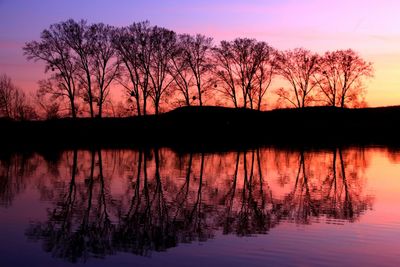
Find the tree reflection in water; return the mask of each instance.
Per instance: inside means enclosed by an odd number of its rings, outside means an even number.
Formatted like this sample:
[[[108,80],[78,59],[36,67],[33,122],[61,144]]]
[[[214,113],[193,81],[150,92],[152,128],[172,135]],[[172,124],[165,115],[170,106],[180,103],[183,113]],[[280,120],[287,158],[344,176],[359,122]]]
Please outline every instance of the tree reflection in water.
[[[28,182],[26,178],[32,176],[36,170],[38,166],[38,162],[35,156],[31,154],[21,153],[23,154],[0,154],[0,206],[8,207],[8,206],[12,205],[12,202],[17,194],[23,191],[26,187]]]
[[[52,160],[38,155],[1,157],[1,186],[0,197],[1,205],[11,205],[14,196],[30,183],[34,184],[39,191],[42,199],[51,202],[52,207],[47,211],[47,218],[31,224],[25,235],[30,239],[42,242],[44,249],[53,255],[73,262],[95,257],[101,257],[121,251],[148,256],[153,251],[162,251],[182,243],[209,240],[218,232],[243,236],[266,233],[281,222],[286,221],[301,224],[308,224],[322,219],[354,222],[364,212],[372,207],[373,198],[364,192],[365,183],[363,173],[369,162],[362,149],[343,150],[339,148],[321,152],[257,149],[219,154],[191,153],[177,154],[170,150],[154,148],[135,151],[119,150],[68,151],[61,154],[58,159]]]

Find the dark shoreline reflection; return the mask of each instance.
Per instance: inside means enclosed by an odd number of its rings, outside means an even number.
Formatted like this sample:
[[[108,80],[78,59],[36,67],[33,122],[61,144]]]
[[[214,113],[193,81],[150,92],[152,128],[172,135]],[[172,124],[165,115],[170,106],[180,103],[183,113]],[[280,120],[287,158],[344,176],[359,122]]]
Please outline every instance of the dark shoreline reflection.
[[[81,151],[76,150],[44,155],[15,155],[3,156],[0,160],[0,203],[4,206],[12,205],[13,198],[29,184],[39,191],[41,199],[52,204],[47,211],[47,218],[31,223],[25,234],[28,239],[40,242],[44,250],[52,255],[72,262],[85,261],[92,257],[103,257],[120,252],[127,252],[148,257],[154,251],[164,251],[180,244],[196,241],[203,242],[215,237],[217,231],[240,236],[249,236],[266,233],[283,221],[299,224],[310,224],[324,218],[340,223],[353,222],[373,206],[373,197],[366,193],[363,173],[369,161],[362,148],[343,149],[337,148],[322,151],[255,149],[218,154],[200,153],[178,154],[168,149],[154,149],[136,150],[99,150]]]

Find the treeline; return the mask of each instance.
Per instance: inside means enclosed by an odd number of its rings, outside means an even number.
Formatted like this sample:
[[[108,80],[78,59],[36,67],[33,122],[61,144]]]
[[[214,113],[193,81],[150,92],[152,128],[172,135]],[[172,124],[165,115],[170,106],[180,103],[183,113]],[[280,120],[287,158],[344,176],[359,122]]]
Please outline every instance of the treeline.
[[[365,79],[373,76],[373,63],[367,62],[351,49],[328,52],[321,55],[302,48],[284,51],[279,51],[265,42],[247,38],[238,38],[232,41],[222,41],[215,46],[212,38],[202,35],[178,34],[171,30],[161,27],[153,26],[148,22],[138,22],[126,27],[115,27],[101,23],[89,24],[85,20],[77,21],[70,20],[52,25],[43,31],[39,41],[27,42],[23,49],[27,59],[44,62],[45,72],[50,74],[48,79],[39,82],[39,88],[34,98],[46,117],[56,117],[63,112],[62,103],[66,104],[67,113],[74,118],[80,116],[103,117],[106,111],[112,109],[115,116],[157,114],[167,109],[178,106],[203,105],[223,105],[261,110],[265,108],[267,91],[274,90],[276,105],[301,108],[312,105],[326,105],[344,107],[357,107],[365,104],[363,83]],[[123,88],[123,101],[117,104],[112,101],[110,91]]]
[[[4,74],[0,74],[0,117],[10,118],[18,120],[36,119],[38,116],[34,106],[30,103],[29,99],[23,91],[15,86],[12,81],[11,78]]]

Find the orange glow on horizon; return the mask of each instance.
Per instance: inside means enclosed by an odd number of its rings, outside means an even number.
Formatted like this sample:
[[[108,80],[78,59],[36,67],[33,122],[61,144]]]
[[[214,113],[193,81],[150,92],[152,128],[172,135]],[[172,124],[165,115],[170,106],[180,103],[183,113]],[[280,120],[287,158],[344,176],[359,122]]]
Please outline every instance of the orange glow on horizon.
[[[212,1],[192,1],[188,3],[167,3],[155,1],[121,3],[116,5],[105,2],[94,11],[90,2],[84,4],[75,0],[61,1],[56,5],[48,0],[40,1],[40,5],[36,3],[28,3],[17,0],[13,1],[0,1],[0,8],[3,12],[3,20],[0,24],[0,72],[9,75],[18,87],[32,93],[37,87],[37,81],[45,77],[42,64],[27,61],[21,51],[25,42],[38,39],[41,31],[50,25],[70,18],[79,19],[86,19],[90,22],[102,22],[118,26],[128,25],[134,21],[148,20],[154,25],[166,27],[180,33],[200,33],[214,38],[216,44],[222,40],[231,40],[237,37],[248,37],[268,42],[272,46],[281,50],[303,47],[319,53],[333,50],[350,48],[360,53],[362,57],[375,64],[375,76],[367,85],[366,99],[369,106],[377,106],[400,105],[400,22],[398,18],[399,2],[390,0],[372,0],[367,2],[359,0],[349,1],[339,0],[334,2],[307,0],[301,2],[291,1],[256,1],[245,3],[238,1],[220,1],[216,3]]]

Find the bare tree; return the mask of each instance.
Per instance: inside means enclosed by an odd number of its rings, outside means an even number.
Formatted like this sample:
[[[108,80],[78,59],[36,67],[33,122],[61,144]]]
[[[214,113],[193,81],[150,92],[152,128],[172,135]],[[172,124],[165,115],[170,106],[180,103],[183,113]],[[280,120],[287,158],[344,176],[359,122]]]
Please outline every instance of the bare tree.
[[[203,95],[206,90],[212,82],[210,79],[211,75],[209,75],[213,68],[212,60],[211,60],[213,44],[212,46],[212,38],[202,35],[198,34],[195,36],[184,34],[179,37],[183,50],[183,54],[184,60],[187,64],[191,71],[193,75],[195,82],[199,104],[201,107],[203,104]]]
[[[14,101],[14,95],[15,87],[12,82],[10,76],[9,78],[6,74],[2,74],[1,76],[0,74],[0,115],[9,118],[13,117],[12,116],[12,109],[13,109],[12,105]]]
[[[291,87],[290,89],[285,88],[281,88],[276,91],[281,100],[287,101],[296,107],[301,108],[305,107],[314,100],[311,93],[318,83],[313,79],[318,70],[318,66],[319,56],[311,51],[301,48],[297,48],[297,49],[285,51],[278,54],[277,61],[278,65],[277,70],[279,75],[289,82]]]
[[[134,98],[136,102],[137,113],[140,117],[141,113],[140,102],[140,77],[139,73],[138,52],[138,47],[137,43],[135,39],[134,25],[129,26],[131,27],[126,27],[114,29],[113,34],[113,44],[119,59],[123,63],[123,68],[121,68],[121,75],[119,81],[121,85],[123,85],[126,90],[126,92],[129,96]],[[129,77],[127,81],[123,78]]]
[[[262,49],[262,60],[256,72],[255,77],[254,84],[250,93],[249,96],[251,104],[251,107],[258,109],[256,110],[261,110],[263,100],[266,94],[272,83],[273,78],[276,73],[276,50],[275,50],[267,44],[261,41],[260,49]]]
[[[153,101],[154,106],[155,110],[155,114],[159,114],[160,105],[162,97],[167,94],[173,79],[170,74],[169,68],[173,52],[176,48],[177,41],[175,32],[171,31],[167,29],[154,26],[151,31],[150,45],[151,49],[150,53],[151,55],[151,62],[149,74],[150,79],[151,83],[151,91],[150,96]]]
[[[150,96],[150,68],[152,61],[151,53],[152,51],[151,40],[151,36],[152,28],[148,22],[144,22],[136,25],[136,37],[139,45],[139,49],[138,53],[140,66],[142,74],[141,90],[142,94],[143,102],[143,115],[147,115],[147,100]]]
[[[69,102],[71,115],[74,118],[76,118],[76,106],[75,102],[78,89],[75,81],[77,69],[69,46],[63,37],[63,31],[62,24],[52,24],[49,28],[44,30],[41,34],[40,41],[33,41],[26,43],[23,49],[24,50],[24,54],[29,60],[42,61],[45,63],[45,72],[53,72],[50,78],[57,86],[48,87],[47,93],[56,97],[67,98]]]
[[[183,104],[189,107],[196,98],[195,96],[192,96],[192,88],[195,84],[195,80],[194,76],[186,59],[184,55],[184,49],[182,39],[184,35],[180,35],[178,38],[178,42],[176,48],[172,54],[171,59],[169,70],[170,74],[174,80],[174,84],[173,85],[176,91],[183,96]]]
[[[257,72],[264,68],[263,63],[269,55],[270,48],[265,42],[258,42],[254,39],[242,38],[238,38],[231,42],[223,41],[221,42],[220,46],[214,49],[217,68],[217,77],[223,85],[222,93],[232,100],[235,107],[239,107],[239,93],[242,98],[242,106],[245,108],[249,107],[254,108],[252,99],[254,95],[253,91],[256,87],[256,79],[259,83],[258,86],[264,86],[266,77],[259,73],[257,79]],[[265,92],[265,88],[261,90],[261,99]]]
[[[331,52],[326,52],[319,64],[319,76],[316,80],[323,97],[322,100],[331,106],[338,106],[342,107],[349,106],[356,106],[361,102],[360,99],[363,95],[363,88],[362,83],[365,78],[369,78],[373,76],[373,67],[371,62],[364,61],[355,51],[350,49],[346,50],[339,50]]]
[[[28,103],[30,102],[24,92],[20,89],[16,88],[14,92],[14,94],[12,106],[13,109],[12,118],[19,120],[30,120],[37,119],[38,117],[36,111],[33,106],[32,106]]]
[[[123,66],[122,73],[127,75],[121,75],[119,80],[129,96],[134,98],[136,108],[138,116],[147,114],[147,100],[149,96],[149,82],[150,60],[150,33],[151,29],[148,21],[135,23],[127,27],[115,29],[113,33],[113,44],[119,59]],[[127,76],[127,79],[123,79]]]
[[[113,81],[117,80],[125,89],[130,112],[135,110],[139,116],[147,114],[149,99],[154,107],[154,113],[158,114],[163,103],[169,103],[172,95],[180,94],[179,105],[204,105],[208,90],[214,87],[215,92],[221,93],[233,106],[261,110],[265,105],[264,101],[275,76],[279,76],[288,83],[288,87],[276,90],[279,100],[301,108],[321,100],[332,106],[359,106],[363,104],[364,89],[363,84],[365,79],[373,76],[372,63],[364,61],[354,50],[340,50],[326,53],[322,58],[317,54],[302,48],[280,52],[276,51],[266,43],[247,38],[238,38],[232,41],[222,41],[218,47],[213,47],[212,39],[203,35],[193,35],[184,34],[177,36],[175,32],[161,27],[153,26],[147,21],[135,23],[127,27],[117,28],[100,23],[96,24],[88,24],[85,20],[77,21],[71,19],[51,26],[42,32],[40,40],[26,43],[24,53],[28,59],[45,62],[45,72],[52,72],[51,76],[46,80],[40,81],[40,95],[50,95],[53,100],[67,99],[72,118],[77,117],[78,105],[83,102],[88,105],[90,116],[103,116],[104,110],[110,102],[113,109],[110,90]],[[54,114],[57,106],[48,106]],[[98,108],[97,115],[95,109],[96,103]],[[78,102],[76,96],[82,97]]]
[[[236,78],[234,75],[234,70],[231,61],[232,55],[230,47],[230,43],[226,41],[222,41],[219,47],[214,48],[214,56],[217,70],[216,71],[216,75],[220,83],[222,83],[222,88],[221,93],[229,99],[233,104],[236,109],[239,105],[238,100],[238,95],[236,85]]]
[[[59,24],[58,24],[61,30],[61,37],[63,40],[74,53],[74,58],[79,71],[77,72],[80,84],[83,88],[83,100],[88,103],[89,107],[90,117],[94,117],[95,116],[93,104],[96,100],[94,95],[93,88],[93,75],[91,67],[91,57],[94,52],[94,40],[90,36],[87,23],[84,19],[78,22],[71,19],[68,20]]]
[[[91,40],[91,41],[87,43],[92,43],[92,52],[90,60],[91,70],[94,77],[94,83],[97,94],[96,100],[98,108],[98,117],[102,117],[104,103],[109,99],[110,87],[111,84],[119,73],[119,61],[115,59],[116,52],[112,44],[112,33],[113,27],[100,23],[91,25],[87,30],[87,38]]]
[[[50,95],[46,94],[42,92],[42,89],[47,87],[48,86],[52,86],[50,81],[48,80],[47,80],[38,81],[40,85],[39,90],[37,90],[34,96],[35,105],[38,107],[38,111],[39,113],[41,109],[43,115],[40,117],[44,117],[46,119],[55,119],[60,118],[61,104],[60,102],[55,99]]]
[[[15,86],[12,82],[11,78],[4,74],[0,74],[0,116],[13,119],[19,120],[23,120],[36,119],[37,115],[33,107],[30,105],[24,92]]]

